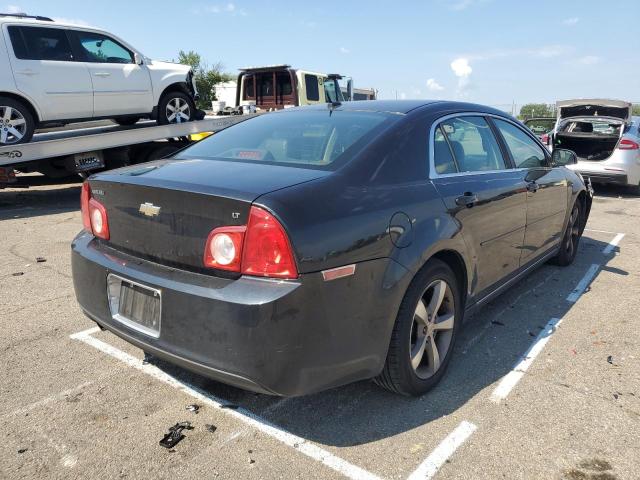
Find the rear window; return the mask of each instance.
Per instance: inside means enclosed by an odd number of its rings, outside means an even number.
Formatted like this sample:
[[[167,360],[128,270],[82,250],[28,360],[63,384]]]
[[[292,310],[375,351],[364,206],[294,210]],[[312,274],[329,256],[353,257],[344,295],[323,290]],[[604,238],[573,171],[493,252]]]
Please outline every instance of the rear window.
[[[266,114],[250,119],[221,131],[184,150],[174,157],[180,159],[207,159],[276,164],[332,170],[346,161],[352,148],[356,150],[368,141],[382,128],[385,120],[392,121],[393,115],[373,112],[347,112],[326,110],[324,111],[294,111]]]
[[[71,47],[65,31],[62,29],[37,27],[24,27],[10,26],[8,28],[10,37],[16,58],[28,60],[71,61],[73,61],[73,57]]]

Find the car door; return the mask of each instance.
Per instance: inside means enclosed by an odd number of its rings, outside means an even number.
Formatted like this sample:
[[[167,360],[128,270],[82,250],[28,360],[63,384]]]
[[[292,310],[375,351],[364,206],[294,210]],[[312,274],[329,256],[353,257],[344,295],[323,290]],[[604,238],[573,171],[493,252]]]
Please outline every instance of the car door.
[[[40,121],[88,118],[93,116],[93,95],[91,79],[87,67],[74,56],[66,29],[61,28],[14,25],[8,25],[4,33],[7,41],[10,61],[17,89],[37,104],[41,116]]]
[[[154,107],[150,74],[146,66],[136,64],[134,53],[114,39],[104,34],[78,30],[73,31],[76,46],[83,57],[89,70],[93,84],[94,104],[94,117],[101,117],[114,115],[150,113]]]
[[[493,121],[503,140],[507,150],[527,189],[527,222],[521,260],[521,264],[525,264],[557,245],[562,240],[562,234],[568,206],[569,188],[565,174],[557,167],[552,169],[549,155],[546,149],[542,146],[524,129],[514,123],[504,119],[493,118]]]
[[[442,119],[432,127],[430,148],[432,181],[442,197],[448,211],[459,222],[463,238],[472,255],[475,264],[472,285],[472,296],[481,296],[493,286],[518,269],[526,222],[526,188],[520,173],[513,169],[496,138],[493,130],[485,117],[480,114],[457,114]]]

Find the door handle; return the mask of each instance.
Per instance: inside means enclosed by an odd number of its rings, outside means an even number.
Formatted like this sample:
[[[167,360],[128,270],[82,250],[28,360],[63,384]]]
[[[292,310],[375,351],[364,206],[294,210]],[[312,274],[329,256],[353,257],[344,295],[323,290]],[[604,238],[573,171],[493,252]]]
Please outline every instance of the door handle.
[[[26,69],[24,70],[16,71],[17,75],[18,74],[29,76],[37,75],[39,73],[30,69]]]
[[[110,73],[106,72],[98,72],[94,73],[94,76],[101,77],[107,77],[111,75]]]
[[[540,187],[539,186],[536,181],[528,181],[526,187],[528,192],[534,193],[538,191]]]
[[[465,192],[464,194],[456,198],[455,201],[458,206],[464,206],[468,208],[473,207],[478,200],[477,195],[471,192]]]

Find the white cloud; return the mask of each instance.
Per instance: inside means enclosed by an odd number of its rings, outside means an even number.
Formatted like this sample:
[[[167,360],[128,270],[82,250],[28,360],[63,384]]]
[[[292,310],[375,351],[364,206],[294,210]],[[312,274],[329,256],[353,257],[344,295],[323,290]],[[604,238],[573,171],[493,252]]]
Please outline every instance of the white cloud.
[[[439,84],[435,79],[431,78],[429,78],[426,83],[426,85],[429,91],[435,92],[444,90],[444,87]]]
[[[582,64],[583,65],[593,65],[598,64],[601,60],[601,58],[597,56],[592,55],[588,55],[582,57],[578,59],[578,63]]]
[[[339,49],[340,53],[345,54],[349,54],[350,52],[350,50],[344,47],[340,47]]]
[[[456,0],[452,2],[449,2],[449,6],[451,10],[457,11],[461,11],[466,9],[469,7],[483,4],[488,2],[491,0]]]
[[[450,66],[455,76],[458,77],[458,81],[457,92],[458,96],[462,97],[466,96],[469,87],[470,81],[470,76],[473,70],[467,58],[461,57],[452,61]]]
[[[223,13],[228,14],[234,16],[240,15],[241,16],[246,16],[247,12],[243,9],[237,8],[236,4],[232,3],[227,3],[225,4],[213,5],[209,5],[203,8],[204,9],[197,8],[193,10],[193,13],[198,14],[203,10],[207,13],[218,14]]]
[[[6,8],[6,12],[10,14],[13,14],[24,13],[24,9],[16,5],[8,5]]]
[[[549,45],[551,46],[546,46],[535,49],[529,51],[532,55],[544,58],[548,58],[560,56],[568,53],[573,50],[572,48],[564,45]]]
[[[577,17],[572,17],[565,19],[561,22],[565,25],[569,26],[573,26],[575,25],[579,22],[579,18]]]

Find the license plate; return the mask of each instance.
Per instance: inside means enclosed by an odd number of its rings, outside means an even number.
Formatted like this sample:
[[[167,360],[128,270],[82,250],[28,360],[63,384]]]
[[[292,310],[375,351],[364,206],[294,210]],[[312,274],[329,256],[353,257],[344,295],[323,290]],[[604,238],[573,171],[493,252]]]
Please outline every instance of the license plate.
[[[103,157],[101,152],[98,151],[94,152],[87,152],[79,154],[74,155],[74,162],[76,171],[83,171],[96,169],[101,168],[105,166]]]
[[[161,291],[118,276],[110,273],[107,279],[109,305],[113,319],[131,328],[151,337],[158,338],[160,334],[161,310]]]

